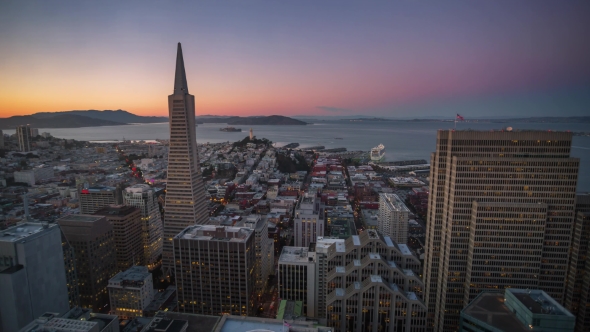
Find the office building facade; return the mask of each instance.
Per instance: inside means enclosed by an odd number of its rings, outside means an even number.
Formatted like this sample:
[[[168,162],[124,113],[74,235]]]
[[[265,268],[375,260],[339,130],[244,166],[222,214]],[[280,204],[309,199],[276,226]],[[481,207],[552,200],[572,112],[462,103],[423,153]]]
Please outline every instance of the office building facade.
[[[116,315],[121,319],[131,319],[139,316],[143,316],[143,311],[150,303],[154,297],[153,280],[148,268],[144,266],[134,266],[124,271],[119,273],[109,280],[108,285],[109,296],[111,309],[111,313]]]
[[[77,274],[76,263],[76,257],[74,248],[72,247],[63,233],[60,228],[60,230],[65,271],[66,275],[66,281],[68,293],[69,308],[80,306],[79,301],[80,297],[79,290],[79,282]]]
[[[205,190],[199,165],[195,127],[195,107],[194,96],[189,94],[181,46],[179,42],[177,51],[176,68],[173,94],[168,97],[170,136],[168,171],[165,206],[164,239],[163,243],[162,264],[164,272],[167,276],[174,269],[173,238],[188,226],[195,224],[206,224],[208,220],[207,200],[205,194]]]
[[[482,132],[478,131],[441,131],[437,132],[437,147],[431,158],[431,178],[427,226],[424,280],[426,289],[425,300],[429,307],[430,321],[435,331],[453,331],[458,328],[460,311],[482,290],[509,287],[516,284],[536,286],[546,292],[558,302],[563,302],[570,244],[574,221],[575,192],[579,160],[570,157],[572,134],[567,132],[513,131]]]
[[[247,217],[244,222],[244,226],[254,230],[255,237],[256,257],[255,263],[256,279],[256,293],[261,296],[270,275],[274,273],[274,240],[268,237],[268,224],[267,220],[259,215],[254,214]]]
[[[337,331],[422,331],[426,330],[427,308],[422,299],[423,284],[420,278],[421,266],[419,258],[404,244],[397,244],[390,237],[380,234],[375,230],[367,230],[359,235],[354,235],[345,240],[319,239],[315,247],[318,264],[325,260],[324,268],[318,270],[318,279],[324,278],[323,285],[318,284],[319,305],[324,307],[327,326],[332,327]],[[319,317],[324,314],[320,310]]]
[[[301,199],[295,208],[294,225],[294,231],[295,246],[300,247],[307,247],[310,243],[315,242],[316,238],[324,236],[325,224],[323,213],[320,213],[319,202],[315,194],[306,193]]]
[[[90,215],[69,215],[57,220],[67,240],[74,249],[76,260],[76,266],[79,283],[80,301],[80,306],[97,311],[107,305],[109,300],[107,287],[108,285],[108,280],[116,274],[116,261],[113,230],[112,226],[104,216]]]
[[[115,248],[116,268],[117,271],[124,271],[135,265],[140,265],[144,264],[143,230],[143,224],[140,210],[132,206],[118,205],[112,205],[101,208],[94,215],[104,216],[112,226],[113,232],[113,239]]]
[[[318,300],[316,289],[316,263],[314,245],[313,243],[311,250],[307,247],[296,247],[284,246],[278,261],[278,284],[279,298],[294,301],[301,301],[303,305],[302,312],[304,316],[316,317]]]
[[[256,257],[254,230],[244,227],[230,227],[207,225],[194,225],[187,228],[174,237],[175,272],[178,300],[178,311],[182,312],[212,315],[230,314],[235,315],[253,315],[253,298],[255,294],[255,281],[256,273],[254,269]]]
[[[37,167],[30,170],[26,170],[14,172],[14,178],[15,182],[27,183],[30,186],[37,184],[41,181],[54,177],[54,171],[52,167]]]
[[[61,246],[61,236],[59,226],[53,224],[26,222],[0,231],[0,331],[17,331],[34,319],[47,311],[57,311],[63,314],[69,310],[68,295],[63,257]]]
[[[378,228],[381,233],[390,236],[395,243],[406,244],[407,240],[409,216],[409,210],[401,199],[396,194],[382,193],[379,196]]]
[[[576,331],[586,331],[590,330],[590,262],[589,258],[590,222],[590,193],[578,193],[576,196],[576,217],[572,241],[564,306],[573,314],[576,315]]]
[[[163,241],[163,225],[155,190],[150,186],[146,184],[138,184],[124,189],[123,194],[123,201],[125,205],[133,206],[141,210],[142,230],[142,243],[144,251],[144,264],[151,270],[158,266],[161,260]]]
[[[106,206],[113,205],[118,205],[122,204],[120,188],[104,186],[90,186],[92,187],[82,188],[79,193],[80,213],[83,214],[93,214],[100,209]]]

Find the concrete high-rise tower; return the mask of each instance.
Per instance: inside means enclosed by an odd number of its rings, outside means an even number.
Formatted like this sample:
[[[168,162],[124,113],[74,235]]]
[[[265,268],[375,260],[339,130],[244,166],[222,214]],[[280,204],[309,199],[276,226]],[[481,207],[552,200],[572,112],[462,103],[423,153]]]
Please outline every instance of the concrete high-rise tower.
[[[57,221],[65,237],[74,249],[75,263],[79,284],[80,306],[98,311],[110,302],[107,288],[109,279],[117,273],[113,229],[106,217],[98,215],[90,215],[72,214],[61,218]],[[65,296],[69,295],[66,288]]]
[[[141,215],[143,232],[142,239],[143,237],[144,259],[145,264],[151,270],[160,265],[160,257],[162,253],[162,240],[163,228],[161,216],[155,191],[152,187],[146,184],[137,184],[127,188],[123,192],[123,200],[125,205],[134,206],[141,210]]]
[[[570,245],[574,223],[575,197],[579,160],[570,156],[572,133],[536,131],[511,132],[457,131],[438,131],[436,152],[431,155],[431,177],[424,271],[425,297],[434,331],[454,331],[458,329],[460,311],[482,291],[507,288],[542,289],[558,302],[563,304]]]
[[[24,222],[0,232],[0,331],[18,331],[32,320],[48,311],[63,313],[69,311],[67,278],[63,259],[60,228],[55,224]]]
[[[253,140],[254,136],[253,135],[253,130],[254,129],[250,128],[249,135],[249,139],[252,140]]]
[[[378,229],[385,235],[389,235],[397,244],[407,244],[408,235],[409,210],[400,198],[396,194],[382,193],[379,196],[379,212]]]
[[[173,245],[173,238],[188,226],[195,224],[205,224],[208,220],[207,205],[204,186],[198,160],[195,126],[195,111],[194,96],[189,94],[181,46],[179,42],[177,52],[174,93],[168,97],[169,109],[170,143],[169,149],[168,172],[165,206],[163,253],[162,257],[163,271],[168,275],[174,268]]]
[[[16,128],[16,133],[18,140],[19,150],[22,152],[27,152],[31,151],[31,133],[29,125],[21,125]]]

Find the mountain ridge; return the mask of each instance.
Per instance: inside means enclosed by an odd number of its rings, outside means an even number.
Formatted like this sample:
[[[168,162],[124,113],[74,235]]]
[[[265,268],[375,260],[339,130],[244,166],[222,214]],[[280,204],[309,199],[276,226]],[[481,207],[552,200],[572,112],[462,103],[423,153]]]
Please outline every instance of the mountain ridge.
[[[168,117],[139,116],[123,110],[88,110],[84,111],[78,110],[71,111],[53,112],[41,112],[30,115],[18,116],[14,116],[7,118],[0,118],[0,129],[13,129],[20,125],[30,125],[37,128],[69,128],[92,127],[121,125],[155,123],[168,123]],[[250,117],[230,116],[210,116],[208,117],[196,116],[196,123],[226,123],[229,125],[306,125],[307,123],[293,118],[277,115],[269,116],[254,116]]]
[[[125,124],[134,123],[158,123],[169,122],[167,117],[145,116],[141,116],[119,109],[117,110],[77,110],[54,112],[40,112],[31,115],[40,118],[50,118],[59,114],[68,115],[77,115],[84,116],[95,119],[117,122]]]
[[[4,118],[0,119],[0,129],[13,129],[21,125],[29,125],[36,128],[69,128],[92,127],[106,126],[125,125],[125,123],[122,123],[111,121],[91,118],[89,117],[73,114],[65,115],[64,113],[53,117],[45,118],[38,118],[31,115],[21,116],[15,116],[8,118]]]

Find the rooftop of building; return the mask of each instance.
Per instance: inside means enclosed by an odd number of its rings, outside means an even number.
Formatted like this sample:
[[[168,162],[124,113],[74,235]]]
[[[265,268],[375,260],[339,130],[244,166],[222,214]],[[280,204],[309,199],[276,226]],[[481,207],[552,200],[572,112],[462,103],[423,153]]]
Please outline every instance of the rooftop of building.
[[[220,241],[241,242],[245,242],[253,232],[251,228],[241,227],[218,226],[212,225],[194,225],[186,228],[174,238],[183,239],[205,241]]]
[[[99,331],[103,331],[104,328],[113,322],[113,321],[118,320],[118,317],[113,315],[109,315],[94,313],[92,313],[90,317],[86,320],[88,321],[97,323],[99,327]]]
[[[321,252],[326,252],[331,245],[335,244],[337,253],[338,252],[344,252],[345,250],[345,239],[333,238],[321,237],[317,237],[316,247],[316,251]]]
[[[545,292],[541,290],[530,290],[509,288],[505,290],[515,296],[514,297],[534,314],[553,315],[574,316],[569,311],[564,308]]]
[[[79,307],[74,307],[64,314],[63,313],[62,318],[75,319],[79,319],[84,317],[89,316],[92,311],[91,309]]]
[[[384,202],[390,209],[397,211],[409,212],[409,210],[398,195],[394,194],[385,193],[381,193],[380,195],[379,193],[380,198],[380,202]]]
[[[95,322],[76,320],[60,318],[53,318],[38,328],[50,331],[68,331],[72,330],[79,331],[89,331],[99,322]],[[99,332],[103,329],[99,324]],[[39,331],[35,329],[30,331]]]
[[[217,327],[215,328],[214,332],[241,332],[254,331],[277,332],[285,332],[289,331],[296,332],[329,332],[333,331],[333,328],[327,327],[318,327],[315,321],[293,320],[295,321],[287,320],[288,326],[286,325],[284,320],[256,317],[226,315],[221,317]]]
[[[0,232],[0,242],[15,242],[24,239],[28,237],[42,232],[47,229],[51,229],[58,226],[55,224],[42,223],[28,222],[24,222],[1,231]]]
[[[85,189],[86,190],[91,193],[93,192],[110,191],[114,191],[117,189],[114,187],[98,185],[94,185],[89,187],[82,190],[83,193]]]
[[[135,184],[135,185],[125,188],[125,192],[130,193],[142,193],[155,190],[149,185],[147,184]]]
[[[133,266],[125,271],[120,272],[113,277],[109,280],[109,284],[114,283],[123,284],[121,283],[129,282],[133,283],[140,282],[144,282],[151,274],[146,266]]]
[[[346,239],[352,235],[356,235],[357,233],[352,215],[350,219],[337,217],[337,218],[331,220],[328,226],[328,232],[330,237],[335,238]]]
[[[306,247],[298,247],[284,246],[279,259],[279,263],[309,263],[308,255],[309,249]]]
[[[482,292],[461,312],[461,316],[468,316],[500,330],[505,331],[509,331],[520,332],[529,331],[529,328],[525,327],[516,317],[512,311],[504,304],[504,294],[497,292]]]
[[[221,316],[210,316],[194,314],[181,313],[166,311],[159,311],[153,318],[151,322],[144,327],[141,332],[208,332],[214,331],[215,328],[220,320]],[[184,329],[186,325],[186,331]]]
[[[167,287],[164,291],[159,291],[154,293],[154,299],[148,305],[144,310],[145,311],[150,312],[154,312],[160,309],[167,301],[171,299],[171,297],[175,295],[176,291],[176,286],[171,285]]]
[[[101,215],[94,215],[74,214],[70,214],[59,219],[59,222],[79,222],[92,223],[97,221],[103,218],[103,216]]]
[[[132,206],[120,205],[110,205],[104,207],[100,209],[93,214],[98,215],[103,215],[109,217],[121,217],[126,216],[135,212],[139,210],[138,209]]]
[[[280,320],[286,319],[287,320],[293,320],[297,319],[301,320],[305,320],[305,316],[302,316],[303,302],[301,301],[281,300],[277,312],[276,318]]]

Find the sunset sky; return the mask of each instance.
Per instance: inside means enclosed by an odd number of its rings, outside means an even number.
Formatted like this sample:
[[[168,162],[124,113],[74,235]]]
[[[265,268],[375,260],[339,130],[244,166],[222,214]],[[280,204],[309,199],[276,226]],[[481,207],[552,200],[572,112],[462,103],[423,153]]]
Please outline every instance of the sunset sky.
[[[235,115],[369,115],[399,117],[453,115],[458,112],[468,116],[537,116],[590,115],[590,1],[305,1],[112,1],[0,1],[0,117],[77,109],[123,109],[139,115],[167,115],[167,95],[172,94],[176,43],[182,43],[190,93],[196,96],[196,114]]]

